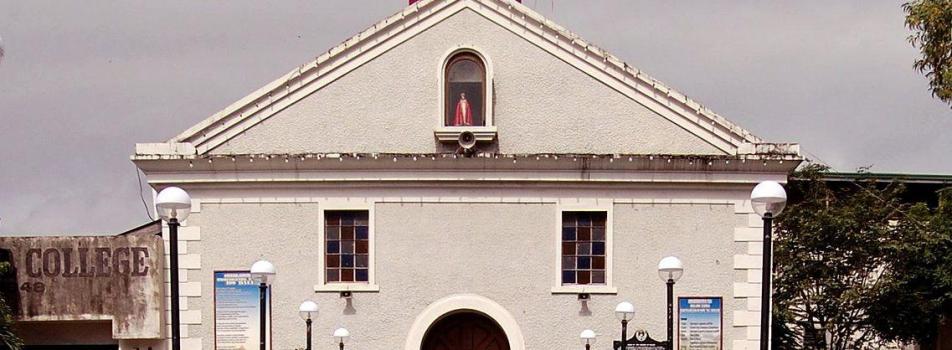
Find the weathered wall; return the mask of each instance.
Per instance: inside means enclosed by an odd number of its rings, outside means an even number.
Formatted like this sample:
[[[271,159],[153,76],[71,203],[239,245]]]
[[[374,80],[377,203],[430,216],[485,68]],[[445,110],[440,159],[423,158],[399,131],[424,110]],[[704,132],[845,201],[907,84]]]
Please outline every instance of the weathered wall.
[[[440,78],[442,61],[447,53],[461,45],[476,48],[488,57],[494,73],[495,123],[498,128],[498,151],[505,153],[527,153],[562,152],[575,153],[724,154],[694,135],[552,55],[467,8],[375,59],[231,140],[211,153],[392,152],[433,152],[436,148],[433,132],[441,120]]]
[[[733,310],[746,309],[747,305],[734,299],[734,254],[748,245],[734,243],[735,226],[746,225],[746,214],[738,216],[735,210],[747,191],[558,191],[540,192],[535,196],[512,192],[528,202],[562,192],[573,196],[535,203],[506,203],[503,197],[481,203],[420,203],[421,192],[407,190],[402,198],[386,195],[379,191],[350,189],[348,197],[330,197],[318,190],[288,189],[284,192],[247,191],[244,198],[213,191],[191,191],[202,206],[189,220],[190,227],[201,230],[200,249],[189,248],[189,253],[202,255],[199,275],[188,274],[189,281],[201,281],[202,298],[189,306],[201,309],[201,324],[188,328],[189,337],[201,338],[204,349],[214,348],[213,270],[245,270],[255,261],[265,257],[279,269],[273,290],[274,344],[279,349],[302,346],[304,327],[295,310],[302,301],[313,298],[322,308],[315,325],[315,348],[334,346],[329,332],[342,325],[351,330],[356,349],[402,349],[414,320],[428,305],[447,296],[462,293],[475,293],[499,303],[512,314],[525,337],[526,349],[567,349],[578,345],[577,334],[584,328],[596,329],[602,343],[618,337],[618,325],[612,310],[619,301],[631,300],[639,311],[632,328],[645,327],[656,339],[665,337],[664,285],[655,269],[662,256],[677,255],[685,262],[686,273],[675,289],[678,296],[724,296],[724,346],[730,347],[734,339],[746,339],[745,329],[734,329]],[[596,199],[613,210],[614,284],[618,294],[594,295],[584,308],[574,294],[553,294],[559,208]],[[314,293],[320,271],[318,263],[321,202],[375,201],[376,279],[380,292],[356,293],[350,305],[333,293]],[[647,196],[661,202],[675,198],[694,198],[695,204],[655,204],[630,202],[635,197]],[[471,198],[481,192],[446,190],[440,200]],[[281,203],[285,193],[298,194],[297,203]],[[616,192],[618,197],[605,197],[605,192]],[[378,192],[387,200],[367,194]]]
[[[9,250],[16,273],[16,300],[18,319],[22,321],[57,321],[112,320],[112,336],[116,339],[138,339],[161,338],[162,306],[163,239],[155,235],[158,231],[158,224],[153,224],[138,232],[115,236],[69,237],[0,237],[0,249]]]
[[[96,345],[117,344],[117,340],[112,338],[112,327],[109,321],[59,321],[25,322],[20,321],[15,326],[15,333],[28,345]]]

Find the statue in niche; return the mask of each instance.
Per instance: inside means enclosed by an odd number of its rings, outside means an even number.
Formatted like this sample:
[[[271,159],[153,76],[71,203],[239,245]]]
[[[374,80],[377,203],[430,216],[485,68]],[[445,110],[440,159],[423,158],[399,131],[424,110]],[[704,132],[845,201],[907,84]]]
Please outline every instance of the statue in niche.
[[[484,65],[478,57],[471,53],[461,53],[450,60],[446,68],[446,84],[444,94],[444,121],[446,126],[485,126],[484,110],[486,87],[486,78]]]
[[[456,105],[455,114],[453,125],[460,126],[469,126],[473,125],[473,119],[472,110],[471,106],[466,98],[465,92],[460,92],[458,101]]]

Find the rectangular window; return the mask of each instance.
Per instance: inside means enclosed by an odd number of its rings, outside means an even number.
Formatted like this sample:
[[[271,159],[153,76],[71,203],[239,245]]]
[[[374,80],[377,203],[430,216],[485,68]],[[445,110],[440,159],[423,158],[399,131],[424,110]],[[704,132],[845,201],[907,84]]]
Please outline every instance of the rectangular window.
[[[575,212],[567,211],[562,213],[561,280],[563,285],[606,285],[606,229],[607,213],[598,211],[579,211]]]
[[[369,226],[368,221],[369,213],[365,210],[341,210],[339,211],[325,211],[324,215],[325,221],[325,283],[369,283]]]

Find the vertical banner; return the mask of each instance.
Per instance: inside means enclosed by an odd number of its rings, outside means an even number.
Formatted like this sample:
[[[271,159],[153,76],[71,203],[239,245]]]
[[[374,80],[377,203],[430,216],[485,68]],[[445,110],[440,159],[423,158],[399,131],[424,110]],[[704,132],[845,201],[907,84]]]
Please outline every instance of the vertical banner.
[[[215,350],[243,350],[258,349],[260,340],[260,293],[259,284],[254,281],[249,271],[215,271],[214,293],[215,345]],[[271,350],[270,336],[271,332],[270,287],[265,295],[266,319],[266,327],[268,335],[267,348]]]
[[[679,297],[678,304],[679,334],[679,350],[723,350],[722,313],[722,297]]]

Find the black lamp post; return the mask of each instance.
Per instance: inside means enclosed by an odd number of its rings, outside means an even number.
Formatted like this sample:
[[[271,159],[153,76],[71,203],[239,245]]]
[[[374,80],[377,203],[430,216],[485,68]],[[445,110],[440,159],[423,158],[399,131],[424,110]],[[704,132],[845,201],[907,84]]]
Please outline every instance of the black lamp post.
[[[185,191],[177,187],[169,187],[162,190],[157,196],[155,202],[156,211],[161,219],[167,222],[169,229],[169,238],[170,258],[169,262],[170,280],[170,297],[172,350],[180,350],[181,346],[180,330],[180,314],[178,252],[178,228],[181,220],[186,220],[191,210],[191,199]]]
[[[763,220],[763,234],[762,293],[760,346],[760,350],[768,350],[770,331],[771,285],[772,269],[772,220],[781,213],[785,206],[787,198],[785,191],[779,183],[772,181],[764,181],[755,186],[751,193],[751,204],[753,209]]]
[[[596,336],[595,332],[589,329],[585,329],[587,330],[582,331],[580,335],[580,339],[586,350],[591,350],[591,346],[596,343]]]
[[[674,301],[674,294],[673,292],[675,283],[680,279],[683,274],[683,263],[676,257],[670,256],[662,259],[659,263],[658,268],[659,276],[666,283],[667,289],[667,335],[668,349],[673,350],[674,346],[674,309],[673,305]]]
[[[621,334],[621,346],[622,350],[627,350],[627,326],[629,321],[633,319],[635,312],[634,306],[628,302],[620,302],[616,307],[615,312],[616,316],[621,322],[622,327]]]
[[[299,314],[301,318],[305,320],[306,326],[306,350],[312,350],[312,318],[317,316],[318,312],[318,305],[314,302],[309,300],[302,303],[299,308]]]
[[[344,350],[344,344],[346,339],[349,338],[350,334],[348,330],[344,328],[339,328],[334,331],[334,332],[333,336],[338,339],[339,344],[339,348],[340,350]]]
[[[275,266],[266,260],[260,260],[253,264],[250,271],[253,279],[259,283],[259,338],[260,350],[267,350],[267,328],[266,324],[267,320],[267,292],[270,284],[275,274]]]

